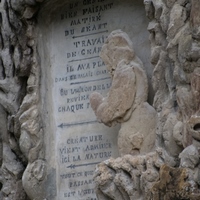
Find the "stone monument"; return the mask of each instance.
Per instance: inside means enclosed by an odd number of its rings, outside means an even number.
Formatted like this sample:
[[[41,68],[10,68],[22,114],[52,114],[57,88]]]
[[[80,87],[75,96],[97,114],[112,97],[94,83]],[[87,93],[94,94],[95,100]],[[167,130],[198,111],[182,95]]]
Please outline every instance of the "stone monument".
[[[121,200],[140,199],[167,200],[175,199],[200,200],[199,170],[200,166],[199,151],[199,134],[200,115],[199,111],[200,15],[199,11],[200,3],[196,0],[134,0],[24,0],[1,0],[0,5],[0,111],[0,199],[5,200],[81,200],[112,199]],[[91,105],[89,99],[91,95]]]
[[[134,155],[146,153],[152,151],[155,145],[155,134],[157,115],[156,111],[147,103],[148,87],[147,75],[143,69],[143,65],[140,59],[135,54],[132,43],[128,35],[120,30],[115,31],[111,32],[102,48],[100,55],[102,59],[105,63],[112,78],[112,84],[108,94],[107,94],[105,98],[98,92],[93,92],[90,97],[90,102],[98,120],[108,126],[111,126],[116,123],[120,123],[121,127],[118,138],[118,147],[121,156],[128,154]]]

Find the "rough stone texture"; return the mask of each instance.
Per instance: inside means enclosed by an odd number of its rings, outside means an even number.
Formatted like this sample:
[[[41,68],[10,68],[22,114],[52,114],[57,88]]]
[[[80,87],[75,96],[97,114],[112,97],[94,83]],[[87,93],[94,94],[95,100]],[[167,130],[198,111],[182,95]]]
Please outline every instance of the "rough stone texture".
[[[102,59],[105,63],[112,78],[112,85],[105,99],[100,93],[95,92],[91,94],[90,99],[91,106],[96,114],[98,120],[106,125],[111,126],[117,122],[121,124],[121,128],[119,132],[118,141],[118,147],[121,155],[131,154],[134,155],[140,153],[146,153],[152,150],[154,146],[155,136],[156,118],[157,118],[155,110],[147,102],[148,87],[146,74],[145,74],[141,60],[135,55],[132,43],[127,34],[120,30],[116,30],[111,33],[102,48],[100,55]]]
[[[39,92],[39,69],[36,58],[36,49],[34,43],[34,32],[35,20],[31,19],[36,11],[36,1],[20,1],[10,0],[12,1],[3,0],[0,4],[1,23],[0,38],[0,114],[0,128],[1,132],[0,143],[0,199],[5,200],[24,200],[28,198],[24,190],[24,185],[26,185],[26,175],[31,165],[36,162],[39,169],[40,162],[36,160],[44,158],[41,152],[42,144],[42,133],[38,110]],[[40,168],[40,174],[36,176],[36,170],[31,172],[39,179],[42,179]],[[34,10],[30,9],[29,5],[34,6]]]
[[[174,199],[178,200],[185,199],[192,200],[196,200],[200,198],[200,194],[198,194],[198,189],[193,181],[187,181],[188,177],[187,170],[184,168],[173,168],[166,165],[162,165],[160,169],[159,175],[160,177],[159,181],[156,182],[151,189],[151,197],[145,199],[161,200],[162,198],[168,200]]]
[[[155,152],[144,155],[146,156],[135,156],[127,155],[123,157],[115,159],[110,159],[98,165],[95,176],[95,182],[98,186],[96,192],[99,199],[111,199],[132,200],[136,199],[153,200],[158,200],[163,199],[170,200],[174,199],[178,200],[180,199],[196,200],[200,198],[200,196],[197,185],[192,181],[188,181],[188,171],[184,168],[175,168],[171,167],[166,164],[163,164],[163,160],[161,160],[158,152]],[[160,170],[158,173],[158,167]]]
[[[151,51],[151,61],[154,67],[152,80],[155,93],[153,106],[157,113],[158,117],[156,133],[156,144],[155,149],[152,153],[143,155],[125,155],[120,158],[108,160],[101,164],[97,167],[95,179],[97,195],[99,199],[179,199],[200,199],[199,180],[199,144],[200,137],[199,88],[199,54],[200,50],[199,41],[199,9],[200,3],[196,1],[182,0],[178,1],[160,0],[145,0],[144,3],[147,16],[150,21],[148,28],[150,33]],[[128,149],[138,146],[143,135],[139,134],[130,148],[126,140],[123,141],[126,145]],[[154,169],[153,173],[147,172],[148,176],[142,179],[142,174],[148,171],[147,162]],[[132,131],[131,123],[129,124],[127,130]],[[139,170],[142,162],[144,167]],[[132,160],[138,160],[133,165]],[[155,155],[149,158],[150,154]],[[148,123],[143,125],[148,127]],[[141,160],[142,156],[143,162]]]
[[[161,160],[157,159],[158,153],[150,153],[145,156],[138,156],[126,155],[122,157],[115,159],[110,159],[98,165],[95,176],[95,182],[98,187],[97,188],[96,192],[98,199],[119,199],[123,200],[134,199],[141,199],[141,198],[145,199],[149,196],[150,192],[149,190],[153,185],[155,181],[158,181],[159,177],[158,172],[156,168],[163,164]]]
[[[155,94],[153,106],[157,112],[158,120],[156,132],[156,151],[143,155],[125,155],[115,160],[111,159],[100,164],[97,168],[95,177],[97,193],[99,199],[193,199],[199,199],[200,176],[199,169],[199,126],[200,122],[199,103],[199,64],[200,46],[199,41],[200,37],[199,26],[200,22],[199,1],[195,0],[144,0],[145,9],[150,22],[148,28],[150,33],[151,51],[151,61],[154,67],[153,78],[153,83]],[[1,0],[0,5],[0,11],[1,15],[0,26],[0,118],[0,200],[24,200],[28,198],[24,191],[24,188],[30,199],[43,199],[44,195],[37,191],[43,192],[43,182],[45,178],[46,165],[44,160],[42,124],[38,105],[39,99],[39,79],[40,73],[38,64],[34,39],[34,28],[37,24],[34,18],[37,13],[41,0]],[[127,103],[125,111],[118,114],[114,113],[114,117],[104,122],[110,126],[114,121],[122,123],[131,119],[127,109],[133,106],[134,96]],[[98,103],[93,105],[94,108],[106,100],[95,93]],[[126,93],[131,97],[137,90],[137,84],[133,83],[132,93]],[[138,141],[144,137],[136,134]],[[134,148],[140,148],[137,142]],[[133,74],[131,81],[136,81]],[[124,83],[131,84],[129,79]],[[132,109],[130,113],[135,113]],[[125,62],[123,66],[127,67]]]
[[[150,7],[152,11],[151,12],[157,13],[160,5],[161,15],[153,18],[149,14],[150,23],[149,27],[153,58],[157,58],[157,61],[153,60],[154,68],[154,83],[153,83],[156,94],[154,100],[154,106],[158,113],[159,119],[157,135],[158,142],[157,145],[167,150],[168,154],[176,159],[176,166],[185,167],[188,172],[188,180],[193,181],[193,185],[198,189],[199,185],[197,179],[199,160],[199,76],[199,53],[198,28],[198,19],[199,17],[197,13],[199,2],[195,1],[174,1],[176,2],[162,1],[162,5],[159,1],[148,1],[146,5],[147,12]],[[166,8],[168,14],[165,14],[165,21],[161,16]],[[161,54],[159,55],[153,55],[159,47]],[[168,136],[166,138],[165,129],[171,137],[170,141]],[[162,44],[157,41],[164,37],[167,38],[162,41]],[[168,123],[173,116],[172,123]],[[199,191],[193,191],[195,192],[199,193]]]

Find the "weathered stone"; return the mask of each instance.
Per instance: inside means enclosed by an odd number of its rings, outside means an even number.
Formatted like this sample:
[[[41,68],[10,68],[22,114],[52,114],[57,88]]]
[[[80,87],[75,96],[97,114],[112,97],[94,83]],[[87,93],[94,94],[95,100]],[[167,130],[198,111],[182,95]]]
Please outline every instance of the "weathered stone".
[[[152,48],[151,57],[151,63],[155,65],[158,63],[161,49],[162,49],[160,46],[156,46],[158,47]]]
[[[27,6],[24,12],[23,17],[26,19],[31,19],[37,11],[39,9],[36,7],[31,7]]]
[[[24,0],[25,2],[25,4],[33,6],[36,5],[36,0]]]
[[[28,133],[24,130],[24,132],[22,129],[20,138],[19,142],[20,148],[23,153],[25,156],[28,161],[28,155],[30,150],[32,146],[31,141],[31,139]]]
[[[190,35],[186,35],[188,36],[180,36],[180,41],[178,49],[178,56],[181,63],[183,63],[183,69],[186,73],[190,73],[193,72],[194,68],[191,68],[191,66],[187,67],[189,68],[187,69],[184,64],[188,58],[188,55],[191,50],[192,42],[192,36]],[[184,42],[183,40],[184,38]]]
[[[184,198],[185,199],[195,199],[197,200],[200,196],[199,194],[195,194],[197,188],[198,187],[191,182],[187,180],[187,171],[186,169],[176,168],[172,168],[166,165],[163,165],[160,170],[160,180],[156,183],[153,186],[151,190],[152,192],[152,197],[150,197],[154,200],[159,200],[161,196],[165,198],[167,200],[175,199],[180,200]]]
[[[186,12],[185,8],[181,6],[178,4],[174,4],[174,5],[171,11],[170,16],[170,20],[169,27],[167,32],[169,39],[174,37],[174,35],[176,35],[179,29],[183,26],[187,16],[186,13]]]
[[[46,166],[45,161],[41,160],[38,160],[28,165],[25,172],[24,172],[22,180],[23,182],[23,186],[29,197],[29,198],[37,200],[45,199],[46,194],[45,193],[45,188],[43,188],[44,183],[43,182],[46,175]],[[31,186],[32,190],[29,189]]]
[[[147,98],[147,78],[142,68],[142,64],[141,62],[132,49],[132,44],[127,34],[119,30],[112,32],[109,36],[100,53],[101,57],[107,66],[107,68],[112,77],[112,85],[109,92],[105,98],[98,93],[92,93],[90,97],[91,106],[96,114],[98,120],[106,125],[110,126],[114,123],[119,122],[121,123],[121,128],[119,132],[118,143],[119,151],[121,155],[143,153],[151,151],[154,146],[156,122],[156,111],[146,102]]]
[[[183,145],[183,125],[184,127],[183,122],[179,121],[175,124],[175,125],[173,129],[173,135],[174,139],[178,146],[179,145],[181,148]]]
[[[141,90],[142,82],[138,84],[137,72],[129,69],[129,63],[112,64],[115,72],[112,77],[113,81],[112,89],[120,91],[120,97],[116,91],[112,93],[114,98],[109,103],[108,109],[104,109],[105,114],[98,117],[108,125],[118,122],[122,123],[123,136],[120,135],[119,147],[125,149],[123,154],[132,153],[116,159],[110,159],[100,164],[96,171],[95,179],[98,199],[163,199],[199,199],[199,140],[200,136],[199,127],[200,122],[199,103],[199,69],[200,64],[199,53],[200,48],[199,41],[199,27],[200,23],[199,10],[199,2],[195,0],[146,0],[144,9],[150,21],[149,25],[151,48],[151,60],[148,56],[150,52],[145,43],[142,27],[146,26],[143,20],[144,12],[138,12],[140,15],[131,15],[126,13],[135,13],[142,7],[138,0],[130,3],[137,8],[133,11],[131,6],[124,7],[115,2],[115,8],[126,9],[125,13],[114,12],[104,16],[105,18],[113,21],[118,26],[105,29],[107,33],[120,28],[129,34],[134,42],[135,53],[140,57],[145,66],[150,66],[149,59],[152,63],[154,71],[150,79],[152,79],[155,95],[153,103],[155,110],[146,103],[147,92],[144,92],[144,101],[136,103],[137,91]],[[58,180],[56,162],[50,150],[56,146],[51,133],[55,130],[47,127],[53,127],[54,122],[50,116],[54,116],[52,95],[45,91],[53,88],[50,80],[49,71],[56,66],[60,70],[60,62],[65,70],[69,60],[62,59],[54,65],[52,61],[59,55],[72,49],[70,42],[65,45],[60,34],[61,26],[64,34],[69,33],[69,28],[80,27],[85,24],[69,25],[73,18],[77,20],[80,16],[74,17],[64,9],[72,5],[72,10],[77,11],[76,2],[56,0],[45,1],[39,0],[2,0],[0,4],[1,23],[0,38],[0,107],[1,111],[0,120],[0,200],[23,200],[27,199],[24,189],[31,199],[56,199],[56,189],[55,180]],[[94,110],[107,101],[108,97],[101,98],[106,95],[94,93]],[[95,8],[105,1],[78,1],[85,4],[80,8]],[[112,61],[114,63],[124,56],[130,56],[124,48],[123,55],[116,51],[116,59]],[[52,34],[52,26],[57,39],[51,43],[48,36]],[[76,199],[67,192],[60,199]],[[122,74],[133,78],[120,81]],[[96,13],[84,14],[84,17],[90,16],[91,21]],[[52,55],[47,49],[56,49],[56,54]],[[152,148],[154,139],[147,139],[156,137],[155,150]],[[78,41],[80,38],[69,39],[66,35],[65,40]],[[69,188],[68,184],[63,184],[66,192]],[[59,50],[61,42],[66,48]],[[110,55],[114,51],[110,50],[104,56]],[[117,109],[121,97],[122,106]],[[82,133],[84,129],[73,131],[73,134],[80,131]],[[146,148],[145,141],[152,147]],[[125,70],[116,66],[118,65],[124,66]],[[64,83],[59,86],[70,87]],[[133,63],[141,66],[141,62],[137,62]],[[89,22],[96,25],[100,22]],[[127,21],[131,21],[131,25],[127,25]],[[149,131],[147,127],[155,127]],[[153,153],[145,153],[152,149]],[[123,93],[128,98],[123,99]],[[180,156],[180,163],[176,157]],[[65,20],[59,21],[64,16]],[[177,168],[169,167],[165,164],[172,166]],[[72,72],[61,72],[68,74]],[[152,90],[149,94],[153,96]],[[45,155],[43,149],[47,150]],[[109,135],[107,131],[102,131]],[[139,153],[144,155],[134,155]],[[111,14],[114,18],[110,18]]]
[[[192,0],[191,2],[192,6],[190,15],[191,23],[191,24],[193,28],[193,36],[199,39],[200,37],[200,31],[199,27],[200,23],[200,15],[198,11],[199,11],[200,7],[200,3],[198,1]]]
[[[176,1],[177,0],[165,0],[167,6],[171,8],[174,4]]]
[[[154,66],[153,81],[153,85],[156,92],[154,99],[154,106],[158,114],[157,132],[156,139],[157,141],[156,146],[160,146],[163,148],[157,148],[157,152],[160,158],[158,160],[164,163],[170,163],[170,166],[179,166],[179,162],[176,156],[180,156],[181,161],[180,166],[185,168],[171,168],[165,165],[160,170],[160,181],[153,185],[145,184],[145,180],[148,180],[148,176],[144,177],[142,184],[142,191],[148,191],[148,187],[152,193],[148,193],[141,195],[145,199],[159,199],[163,198],[168,199],[199,199],[198,183],[199,171],[199,154],[198,150],[199,146],[199,96],[198,65],[199,42],[193,38],[198,39],[198,14],[194,13],[199,9],[195,6],[198,2],[193,2],[193,12],[192,14],[190,2],[185,0],[176,1],[158,1],[154,0],[151,8],[151,1],[145,1],[147,15],[151,21],[148,28],[150,32],[150,37],[152,48],[152,63]],[[121,178],[121,185],[115,184],[114,174],[112,174],[112,179],[110,179],[109,186],[101,185],[100,180],[97,183],[97,192],[100,196],[99,197],[103,199],[107,197],[114,199],[111,194],[106,194],[106,188],[113,184],[124,194],[124,190],[128,189]],[[120,170],[129,169],[119,165],[119,163],[126,163],[126,160],[118,159],[112,161],[112,165],[105,161],[104,169],[99,173],[103,175],[109,165],[109,171],[113,168],[113,173],[119,173],[119,177],[124,177]],[[136,138],[138,142],[133,144],[135,148],[139,147],[143,137],[136,134]],[[130,181],[135,180],[132,175],[130,179],[126,177],[128,184],[135,185]],[[132,198],[131,194],[127,194],[120,199]],[[191,36],[191,28],[189,24],[192,18],[193,32]],[[138,194],[134,194],[136,199],[139,199]],[[127,149],[131,148],[127,144]],[[138,156],[129,156],[135,158]],[[165,30],[168,26],[168,31]],[[138,162],[137,166],[140,166]]]
[[[199,165],[199,153],[195,146],[191,145],[189,146],[183,150],[179,156],[181,160],[180,166],[182,167],[194,169],[197,165],[198,163]]]
[[[177,116],[171,113],[170,113],[163,128],[163,136],[165,148],[170,155],[174,157],[176,157],[180,154],[183,149],[182,147],[181,149],[181,147],[177,145],[176,141],[173,136],[173,130],[174,132],[173,128],[177,123]],[[180,138],[180,135],[179,136]]]
[[[121,154],[121,155],[132,154],[132,155],[137,154],[144,154],[153,150],[155,143],[155,127],[157,120],[156,112],[155,111],[149,104],[145,103],[139,105],[133,112],[130,119],[127,122],[121,123],[121,128],[119,132],[118,141],[118,147]]]
[[[146,199],[149,194],[150,194],[150,190],[153,185],[158,179],[158,173],[155,169],[155,166],[160,167],[161,163],[160,164],[157,158],[157,154],[154,153],[150,154],[146,154],[146,156],[135,156],[127,155],[120,158],[114,159],[110,159],[101,163],[97,167],[95,177],[94,177],[96,185],[97,195],[98,199],[106,199],[106,197],[113,199],[135,199],[133,198],[139,199],[142,197]]]
[[[144,2],[146,14],[149,19],[153,19],[154,17],[154,9],[153,5],[152,0],[144,0]]]
[[[38,37],[36,42],[41,62],[41,85],[40,89],[41,95],[41,108],[45,110],[42,114],[42,118],[46,127],[44,127],[44,140],[46,144],[52,143],[50,145],[45,145],[47,152],[46,157],[49,168],[47,174],[53,176],[51,168],[54,168],[56,173],[54,176],[58,184],[53,180],[53,189],[58,193],[51,199],[82,199],[86,198],[91,199],[95,199],[94,185],[92,180],[95,164],[109,158],[118,156],[117,137],[119,126],[110,128],[98,123],[89,103],[89,95],[94,91],[101,93],[95,96],[96,102],[92,105],[96,108],[111,86],[111,79],[104,63],[99,56],[99,53],[110,32],[117,29],[123,29],[129,33],[128,27],[132,26],[134,17],[137,28],[134,33],[130,32],[130,45],[140,46],[140,48],[136,48],[137,55],[144,59],[144,69],[146,69],[148,75],[152,71],[149,59],[150,53],[148,39],[148,35],[146,31],[147,22],[142,2],[138,0],[133,3],[131,0],[119,1],[81,1],[69,2],[68,1],[45,1],[38,14],[38,26],[33,27],[33,36],[26,34],[34,39],[35,32]],[[124,81],[121,90],[122,95],[126,89],[125,82],[130,89],[130,93],[126,92],[131,98],[122,97],[122,101],[126,101],[127,105],[125,103],[118,107],[118,113],[114,114],[113,119],[120,121],[120,115],[126,115],[122,120],[129,120],[129,114],[125,111],[133,105],[132,91],[131,87],[135,80],[127,81],[126,78],[120,75],[120,71],[123,71],[125,75],[131,77],[133,70],[128,68],[129,63],[125,63],[128,70],[120,69],[115,83],[117,88],[120,83],[117,79],[122,77]],[[144,98],[147,102],[147,90],[140,91],[141,86],[139,81],[138,86],[137,100],[135,104],[140,102],[139,98]],[[129,52],[130,48],[124,49],[122,42],[121,50],[124,54],[123,57],[129,59],[133,56]],[[30,73],[28,81],[29,85],[28,92],[35,77]],[[116,52],[114,62],[122,58],[121,51]],[[51,190],[50,184],[46,182],[44,187],[47,187],[48,196]],[[116,90],[116,94],[115,109],[119,98]],[[140,65],[141,61],[134,59],[135,65]],[[74,177],[68,178],[68,174],[75,174]],[[148,81],[146,75],[143,75],[145,79],[140,81]],[[31,140],[38,137],[30,135]],[[141,68],[137,73],[144,73]],[[88,176],[84,176],[86,172],[90,172]],[[102,9],[97,14],[96,9]],[[109,51],[106,56],[111,56]],[[47,91],[45,84],[49,86]],[[140,34],[141,40],[137,39]],[[70,14],[73,10],[74,16]],[[112,114],[106,116],[108,119]],[[118,21],[119,16],[123,16]],[[32,70],[36,67],[32,65]],[[29,151],[29,156],[33,155]],[[23,148],[29,148],[24,145]],[[105,112],[110,111],[105,109]],[[78,145],[76,142],[78,138]],[[90,191],[87,193],[83,191]]]
[[[22,13],[24,9],[24,0],[14,1],[16,0],[11,0],[10,3],[13,10],[19,12],[17,13]]]

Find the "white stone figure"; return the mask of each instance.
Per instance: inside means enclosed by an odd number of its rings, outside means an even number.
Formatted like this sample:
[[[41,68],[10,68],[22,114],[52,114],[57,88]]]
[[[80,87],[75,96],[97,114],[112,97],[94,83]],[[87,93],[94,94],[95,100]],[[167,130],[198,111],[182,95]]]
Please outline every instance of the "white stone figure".
[[[95,113],[98,120],[108,126],[111,126],[117,123],[121,123],[121,128],[119,132],[118,143],[119,151],[121,155],[131,154],[132,155],[142,154],[153,150],[155,141],[155,132],[157,117],[156,110],[147,103],[148,87],[147,75],[143,69],[143,65],[140,59],[134,53],[132,42],[126,33],[120,30],[115,30],[108,36],[107,40],[103,46],[100,56],[105,63],[112,78],[112,85],[106,97],[104,97],[100,94],[96,92],[91,94],[90,99],[91,106]]]

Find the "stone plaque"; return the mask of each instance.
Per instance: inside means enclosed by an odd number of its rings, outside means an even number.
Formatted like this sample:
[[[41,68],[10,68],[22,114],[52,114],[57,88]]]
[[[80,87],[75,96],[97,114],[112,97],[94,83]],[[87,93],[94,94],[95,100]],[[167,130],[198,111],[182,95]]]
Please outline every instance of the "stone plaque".
[[[55,11],[50,17],[50,21],[46,30],[41,31],[41,41],[47,41],[44,55],[48,54],[46,61],[41,62],[47,66],[43,73],[48,74],[47,80],[52,83],[47,83],[49,97],[51,98],[49,105],[53,111],[50,116],[51,126],[53,130],[52,136],[53,140],[52,147],[48,147],[48,149],[54,148],[54,154],[56,165],[56,175],[57,195],[56,199],[63,200],[73,199],[86,200],[96,200],[94,188],[93,178],[95,167],[98,163],[109,158],[118,156],[117,141],[117,136],[119,127],[110,128],[98,123],[89,103],[89,97],[92,92],[96,91],[105,96],[111,85],[111,79],[104,63],[99,56],[101,48],[110,32],[116,29],[121,29],[129,34],[134,44],[137,55],[140,56],[146,68],[150,66],[148,62],[149,54],[148,34],[146,30],[147,24],[143,6],[140,1],[100,0],[81,0],[70,2]]]

